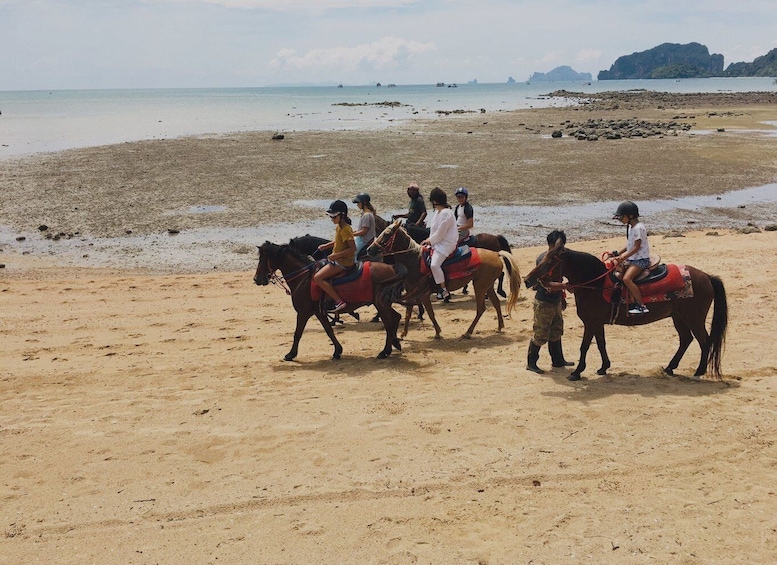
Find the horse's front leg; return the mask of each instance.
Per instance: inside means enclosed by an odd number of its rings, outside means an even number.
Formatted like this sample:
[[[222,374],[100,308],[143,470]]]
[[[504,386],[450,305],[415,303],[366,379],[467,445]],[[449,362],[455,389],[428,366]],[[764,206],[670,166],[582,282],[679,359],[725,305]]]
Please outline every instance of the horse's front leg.
[[[316,316],[330,339],[334,347],[333,359],[340,359],[343,350],[342,346],[335,336],[333,328],[329,321],[323,308],[319,306],[316,310]]]
[[[606,349],[605,330],[603,325],[595,331],[595,335],[597,346],[601,356],[602,364],[600,368],[597,372],[598,375],[606,375],[607,370],[609,369],[611,365]]]
[[[297,312],[296,326],[293,338],[293,343],[291,349],[284,357],[284,361],[291,361],[297,356],[299,344],[306,325],[312,314],[311,312]],[[327,325],[329,325],[328,319],[327,321]]]
[[[581,376],[586,367],[586,356],[592,340],[594,336],[594,332],[587,326],[585,326],[582,341],[580,347],[580,356],[577,367],[574,370],[567,378],[571,381],[576,381],[581,379]]]

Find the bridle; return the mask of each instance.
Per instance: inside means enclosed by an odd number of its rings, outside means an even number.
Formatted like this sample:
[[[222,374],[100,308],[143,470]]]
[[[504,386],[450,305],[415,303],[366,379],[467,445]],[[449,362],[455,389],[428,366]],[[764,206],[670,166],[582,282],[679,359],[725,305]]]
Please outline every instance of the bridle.
[[[546,291],[551,292],[551,288],[545,283],[549,283],[555,268],[561,264],[562,258],[562,254],[566,251],[564,247],[561,247],[548,262],[552,261],[551,266],[545,274],[537,279],[537,281]],[[587,289],[593,289],[598,288],[590,285],[595,282],[608,276],[611,272],[615,270],[615,266],[607,266],[605,272],[598,276],[583,283],[577,284],[568,283],[566,288],[573,292],[575,288]]]
[[[266,260],[268,273],[267,274],[268,281],[284,290],[287,295],[291,295],[293,291],[299,286],[299,284],[295,285],[294,289],[290,288],[289,283],[308,273],[317,263],[315,262],[309,263],[287,275],[278,275],[277,272],[281,269],[272,265],[269,254],[267,254]]]
[[[410,243],[406,249],[395,251],[388,251],[386,250],[393,248],[396,237],[402,227],[397,225],[397,227],[385,243],[381,243],[377,238],[371,245],[376,245],[380,249],[382,256],[390,256],[402,254],[410,252],[413,249]],[[408,233],[408,240],[412,241]]]

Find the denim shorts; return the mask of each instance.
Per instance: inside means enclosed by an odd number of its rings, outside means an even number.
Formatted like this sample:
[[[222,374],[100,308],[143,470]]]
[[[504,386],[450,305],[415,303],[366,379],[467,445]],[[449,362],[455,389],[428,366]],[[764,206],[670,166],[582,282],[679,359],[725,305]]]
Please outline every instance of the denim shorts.
[[[639,259],[631,259],[624,262],[629,265],[633,265],[643,269],[648,269],[651,263],[650,258],[643,258]]]

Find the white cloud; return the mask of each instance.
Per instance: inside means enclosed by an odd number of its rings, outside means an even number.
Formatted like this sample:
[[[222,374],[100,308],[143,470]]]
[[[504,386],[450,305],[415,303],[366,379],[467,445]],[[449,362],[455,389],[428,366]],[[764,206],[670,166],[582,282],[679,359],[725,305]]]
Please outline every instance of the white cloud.
[[[424,43],[397,37],[386,36],[374,42],[362,44],[352,47],[344,47],[320,48],[312,49],[300,55],[294,49],[282,48],[269,63],[273,69],[292,69],[299,70],[318,69],[339,70],[349,72],[366,67],[377,70],[395,67],[421,54],[435,50],[435,44],[430,42]]]

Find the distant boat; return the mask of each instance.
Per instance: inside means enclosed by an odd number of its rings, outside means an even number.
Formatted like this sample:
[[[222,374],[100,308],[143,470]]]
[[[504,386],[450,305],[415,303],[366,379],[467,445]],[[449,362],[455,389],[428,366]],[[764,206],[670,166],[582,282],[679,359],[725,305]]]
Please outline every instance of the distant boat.
[[[437,82],[436,85],[436,87],[444,87],[445,85],[445,83],[441,82]]]
[[[457,84],[455,83],[453,83],[448,85],[448,88],[457,88]]]
[[[391,83],[386,86],[389,88],[396,87],[396,84],[392,83]]]
[[[380,87],[382,86],[380,82],[379,81],[376,85],[376,87]]]
[[[341,83],[339,84],[338,84],[337,88],[343,88],[343,84]]]

